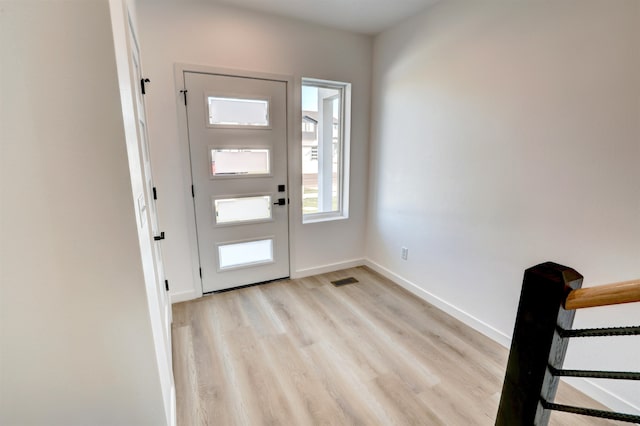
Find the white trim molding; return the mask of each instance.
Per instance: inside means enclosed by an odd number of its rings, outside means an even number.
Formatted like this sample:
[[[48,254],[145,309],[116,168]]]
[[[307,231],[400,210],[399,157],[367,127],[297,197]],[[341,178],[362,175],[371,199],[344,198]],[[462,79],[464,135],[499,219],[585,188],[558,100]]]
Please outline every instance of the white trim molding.
[[[170,299],[172,305],[178,303],[197,299],[202,297],[203,294],[194,290],[188,290],[190,291],[175,292],[170,294]]]
[[[633,414],[640,414],[640,407],[633,404],[603,388],[591,380],[580,378],[562,378],[561,380],[614,411]]]
[[[366,261],[363,257],[358,259],[354,259],[342,262],[333,263],[294,271],[290,274],[292,279],[302,278],[315,275],[332,272],[355,267],[362,266],[366,265]]]
[[[366,259],[365,264],[366,266],[379,273],[418,297],[433,305],[467,325],[492,339],[508,349],[511,343],[511,338],[506,334],[468,313],[462,310],[451,303],[423,289],[414,283],[404,278],[370,259]]]
[[[493,340],[509,350],[511,343],[511,337],[481,320],[439,297],[423,289],[417,285],[377,263],[367,258],[358,258],[350,260],[328,264],[292,271],[291,278],[296,279],[361,266],[366,266],[387,278],[396,284],[423,300],[429,303]],[[640,408],[618,396],[608,391],[592,381],[580,378],[562,378],[561,380],[614,411],[629,413],[640,413]],[[196,299],[202,296],[194,291],[175,293],[171,297],[171,302],[176,303]]]
[[[461,309],[422,288],[370,259],[365,259],[364,265],[379,273],[423,300],[433,305],[462,322],[466,325],[478,331],[508,349],[511,345],[511,337]],[[629,413],[640,413],[640,408],[612,393],[590,380],[581,378],[562,378],[561,380],[609,408],[615,411]]]

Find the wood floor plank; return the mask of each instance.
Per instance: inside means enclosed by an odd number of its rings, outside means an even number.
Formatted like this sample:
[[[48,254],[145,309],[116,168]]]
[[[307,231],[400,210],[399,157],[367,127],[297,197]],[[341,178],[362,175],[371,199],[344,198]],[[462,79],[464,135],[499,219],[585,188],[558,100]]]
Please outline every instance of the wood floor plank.
[[[377,377],[374,381],[373,391],[384,402],[385,406],[393,410],[396,417],[392,424],[402,424],[413,425],[417,424],[444,425],[449,424],[439,419],[431,408],[420,399],[419,395],[415,394],[412,389],[407,386],[406,382],[402,380],[395,374],[388,374]],[[377,424],[390,424],[385,422]]]
[[[365,331],[364,324],[356,320],[346,306],[330,296],[330,292],[319,289],[307,293],[306,297],[310,298],[314,303],[308,306],[322,313],[330,326],[327,331],[331,337],[331,341],[335,342],[336,349],[348,354],[361,371],[361,374],[370,379],[391,371],[389,367],[390,363],[382,356],[378,348],[371,344],[373,339],[364,338]]]
[[[210,326],[213,319],[210,305],[200,303],[193,309],[191,327],[192,331],[194,358],[197,375],[197,380],[199,416],[198,423],[202,425],[212,424],[214,419],[224,422],[233,422],[233,415],[229,412],[230,402],[227,393],[226,381],[220,379],[224,378],[225,368],[219,349],[219,342],[214,338],[215,327]]]
[[[501,380],[496,377],[503,370],[499,369],[486,370],[485,357],[469,356],[459,346],[464,346],[461,341],[457,346],[449,344],[447,339],[439,338],[435,339],[428,333],[421,333],[417,327],[411,325],[420,323],[420,317],[405,317],[407,311],[389,311],[372,302],[367,304],[366,312],[370,316],[373,326],[379,329],[388,330],[393,337],[394,346],[403,348],[420,365],[434,365],[442,378],[450,379],[457,378],[458,387],[469,387],[471,392],[477,393],[480,398],[493,393],[496,386],[501,385]],[[353,302],[360,301],[368,301],[367,292],[355,287],[345,290],[345,297],[351,298]],[[468,381],[468,376],[478,376],[483,379],[474,384]],[[440,378],[433,383],[438,383]]]
[[[337,404],[344,419],[340,424],[365,425],[380,424],[380,419],[384,417],[384,412],[380,411],[378,401],[369,397],[366,387],[366,382],[354,371],[353,364],[344,365],[344,357],[338,353],[328,344],[324,342],[319,342],[302,349],[321,378],[325,390]]]
[[[295,293],[288,288],[290,283],[277,283],[269,284],[267,288],[263,289],[267,294],[267,297],[272,305],[274,312],[286,328],[288,332],[296,343],[298,347],[304,347],[314,343],[317,339],[321,338],[322,334],[313,318],[312,312],[306,315],[304,309],[300,305],[298,298]]]
[[[375,355],[371,362],[381,374],[385,374],[391,370],[404,379],[409,386],[416,391],[425,386],[432,386],[439,381],[427,365],[416,362],[415,358],[400,341],[398,337],[384,329],[384,325],[378,322],[376,313],[368,309],[360,309],[360,300],[352,300],[345,296],[345,292],[336,293],[326,286],[323,291],[334,312],[342,318],[342,325],[349,338],[367,345],[367,352]],[[420,370],[421,374],[416,375]]]
[[[197,379],[197,372],[196,372],[191,331],[189,326],[173,327],[173,343],[174,353],[173,353],[176,394],[177,416],[183,425],[197,425],[196,418],[199,411],[199,403],[200,399],[198,394]]]
[[[279,370],[278,378],[285,393],[285,397],[289,400],[294,412],[295,424],[305,425],[310,424],[320,424],[324,425],[335,424],[339,420],[344,423],[347,419],[341,415],[340,408],[327,392],[321,378],[315,371],[315,367],[311,362],[295,345],[286,335],[270,336],[262,340],[270,357],[269,362],[273,363],[275,369]]]
[[[278,374],[267,361],[262,344],[251,329],[242,329],[227,338],[227,342],[232,347],[233,360],[236,364],[235,369],[235,385],[244,401],[244,410],[248,413],[249,425],[283,425],[292,423],[293,413],[292,407],[285,397],[280,383],[277,379]]]
[[[369,306],[364,307],[358,299],[347,297],[347,291],[353,289],[344,289],[342,301],[350,312],[358,319],[369,333],[371,341],[378,346],[378,353],[385,353],[384,357],[389,364],[402,367],[394,370],[396,373],[413,392],[418,393],[423,390],[438,383],[440,379],[436,373],[425,363],[419,359],[424,354],[418,354],[412,349],[411,344],[407,345],[403,336],[390,329],[389,324],[393,321],[388,318],[381,318],[376,311]]]
[[[178,425],[250,425],[493,425],[497,410],[508,351],[493,341],[367,268],[359,267],[301,279],[280,281],[209,296],[173,306],[174,375],[176,384]],[[614,425],[623,423],[553,413],[550,424],[554,426],[593,425]],[[557,401],[603,409],[601,406],[567,385],[561,383]],[[330,281],[354,276],[359,282],[336,287]]]

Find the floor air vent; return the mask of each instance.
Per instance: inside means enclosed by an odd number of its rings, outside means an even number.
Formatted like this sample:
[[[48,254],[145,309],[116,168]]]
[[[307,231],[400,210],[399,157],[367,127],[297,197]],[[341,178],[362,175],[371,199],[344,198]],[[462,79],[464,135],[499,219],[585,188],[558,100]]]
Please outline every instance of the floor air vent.
[[[352,277],[347,277],[349,278],[346,278],[330,282],[336,287],[359,282],[358,281],[358,280]]]

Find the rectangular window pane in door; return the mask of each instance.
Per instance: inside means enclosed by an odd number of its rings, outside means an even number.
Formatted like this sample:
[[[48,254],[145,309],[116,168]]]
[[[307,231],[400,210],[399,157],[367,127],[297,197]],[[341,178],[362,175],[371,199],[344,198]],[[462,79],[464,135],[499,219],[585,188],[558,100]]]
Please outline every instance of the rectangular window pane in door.
[[[266,196],[245,197],[222,199],[214,200],[215,220],[216,224],[228,224],[251,221],[262,220],[269,220],[272,218],[271,203],[271,196],[265,195]]]
[[[211,170],[212,176],[247,175],[261,175],[270,174],[270,170],[269,149],[211,149]]]
[[[264,127],[269,126],[269,101],[262,99],[249,99],[208,96],[209,125],[216,126],[255,126]]]
[[[273,238],[239,243],[224,244],[218,246],[219,264],[220,270],[273,262]]]

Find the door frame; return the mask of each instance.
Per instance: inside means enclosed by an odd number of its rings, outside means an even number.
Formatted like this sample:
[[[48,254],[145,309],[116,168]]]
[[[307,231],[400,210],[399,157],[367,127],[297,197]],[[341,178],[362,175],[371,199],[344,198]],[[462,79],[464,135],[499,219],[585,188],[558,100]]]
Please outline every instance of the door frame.
[[[293,189],[301,185],[301,173],[294,160],[297,153],[295,139],[295,91],[297,87],[293,76],[215,67],[204,65],[177,63],[174,66],[174,78],[176,86],[175,97],[178,114],[179,146],[182,168],[185,196],[184,201],[190,219],[187,223],[187,227],[194,289],[194,296],[198,298],[203,296],[203,286],[200,274],[200,258],[198,246],[194,200],[191,190],[193,183],[191,169],[191,164],[188,129],[187,111],[182,91],[184,87],[184,73],[189,72],[224,75],[233,77],[248,78],[284,82],[286,86],[286,111],[287,123],[286,130],[287,176],[288,194],[290,198],[288,220],[289,266],[289,276],[294,269],[296,252],[295,239],[292,235],[295,229],[295,222],[298,217],[298,191]],[[194,98],[187,93],[187,102]]]

